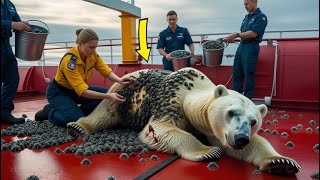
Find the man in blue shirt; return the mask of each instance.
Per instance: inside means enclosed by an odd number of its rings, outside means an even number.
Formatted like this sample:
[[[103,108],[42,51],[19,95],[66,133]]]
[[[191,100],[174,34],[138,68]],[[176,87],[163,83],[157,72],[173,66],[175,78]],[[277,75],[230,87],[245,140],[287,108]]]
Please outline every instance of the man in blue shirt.
[[[15,6],[8,0],[1,0],[1,84],[2,82],[1,91],[1,123],[16,124],[24,123],[26,119],[22,118],[15,118],[11,113],[14,108],[13,100],[16,94],[19,82],[19,75],[17,61],[13,53],[12,48],[10,44],[10,38],[12,35],[12,29],[22,31],[30,31],[29,23],[22,21],[17,13]]]
[[[169,11],[167,14],[167,18],[168,26],[165,30],[161,31],[158,38],[157,48],[159,52],[163,57],[162,61],[164,70],[167,70],[174,71],[173,65],[172,62],[172,58],[170,55],[170,53],[176,50],[185,50],[185,44],[187,44],[189,48],[192,57],[194,54],[194,47],[192,39],[189,32],[187,28],[181,27],[177,25],[177,19],[178,21],[177,15],[175,11]],[[188,59],[187,67],[188,66],[190,66],[190,59]]]
[[[260,49],[259,44],[262,40],[267,24],[267,18],[265,14],[257,7],[257,0],[244,0],[244,6],[248,13],[243,20],[241,27],[241,33],[235,33],[231,34],[227,37],[225,41],[230,43],[234,42],[234,38],[241,38],[240,44],[236,52],[234,60],[233,69],[233,90],[234,90],[240,93],[244,93],[247,98],[252,99],[254,93],[255,81],[254,75],[256,70],[256,66]],[[245,86],[243,91],[243,84],[245,80]]]

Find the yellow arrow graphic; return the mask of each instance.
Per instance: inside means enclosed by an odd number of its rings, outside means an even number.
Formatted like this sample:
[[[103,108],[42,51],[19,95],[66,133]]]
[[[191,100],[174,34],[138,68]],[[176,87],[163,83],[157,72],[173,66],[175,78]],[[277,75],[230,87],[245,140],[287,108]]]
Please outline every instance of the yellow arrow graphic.
[[[144,18],[146,19],[140,19],[139,22],[139,49],[136,49],[136,52],[140,54],[146,61],[147,62],[148,62],[150,54],[151,48],[150,49],[147,45],[147,26],[148,18]]]

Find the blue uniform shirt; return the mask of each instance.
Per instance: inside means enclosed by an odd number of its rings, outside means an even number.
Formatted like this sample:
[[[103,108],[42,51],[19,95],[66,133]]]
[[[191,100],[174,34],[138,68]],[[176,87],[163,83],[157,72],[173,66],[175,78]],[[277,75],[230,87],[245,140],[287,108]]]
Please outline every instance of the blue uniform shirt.
[[[17,13],[16,9],[12,2],[8,0],[4,0],[4,4],[1,3],[1,39],[6,39],[11,37],[12,35],[11,27],[12,21],[17,22],[22,21]]]
[[[245,32],[251,30],[256,33],[259,35],[254,40],[260,43],[262,40],[267,24],[267,18],[265,14],[261,12],[261,11],[258,7],[255,12],[251,15],[250,13],[246,15],[244,19],[243,20],[240,30],[242,31],[240,32]],[[242,40],[245,40],[243,37]]]
[[[189,45],[188,46],[193,43],[192,39],[188,30],[187,29],[187,28],[177,26],[175,33],[173,33],[169,27],[166,29],[160,32],[158,39],[157,48],[157,49],[161,48],[165,50],[166,53],[171,53],[172,51],[179,50],[184,50],[185,48],[185,44]]]

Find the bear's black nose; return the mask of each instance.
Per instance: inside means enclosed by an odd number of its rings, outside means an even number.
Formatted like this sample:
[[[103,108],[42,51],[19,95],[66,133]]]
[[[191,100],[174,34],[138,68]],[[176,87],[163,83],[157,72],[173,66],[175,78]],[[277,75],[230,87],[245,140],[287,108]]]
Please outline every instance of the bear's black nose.
[[[235,137],[235,141],[236,145],[242,148],[248,144],[250,140],[248,135],[247,135],[243,133],[238,133],[240,134],[236,134]]]

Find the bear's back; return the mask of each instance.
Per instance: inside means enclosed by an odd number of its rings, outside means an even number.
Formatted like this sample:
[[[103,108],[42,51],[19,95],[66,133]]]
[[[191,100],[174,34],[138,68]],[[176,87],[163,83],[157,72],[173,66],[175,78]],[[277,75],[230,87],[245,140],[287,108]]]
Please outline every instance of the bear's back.
[[[182,104],[182,94],[190,92],[193,90],[204,87],[195,87],[200,83],[204,83],[206,87],[212,82],[204,75],[198,70],[190,68],[186,68],[176,72],[156,70],[148,70],[140,72],[135,83],[125,86],[123,90],[118,93],[126,98],[126,102],[118,106],[117,110],[125,125],[129,126],[131,128],[139,130],[145,127],[152,115],[154,115],[157,120],[164,116],[172,117],[172,121],[177,121],[184,116]],[[206,82],[209,80],[210,83]]]
[[[160,100],[161,89],[164,79],[172,72],[168,71],[150,70],[140,72],[138,77],[135,83],[125,86],[122,91],[118,92],[118,93],[126,98],[126,102],[118,106],[117,110],[120,116],[123,120],[124,124],[131,128],[135,129],[140,130],[147,124],[154,111],[156,107],[156,100]]]

